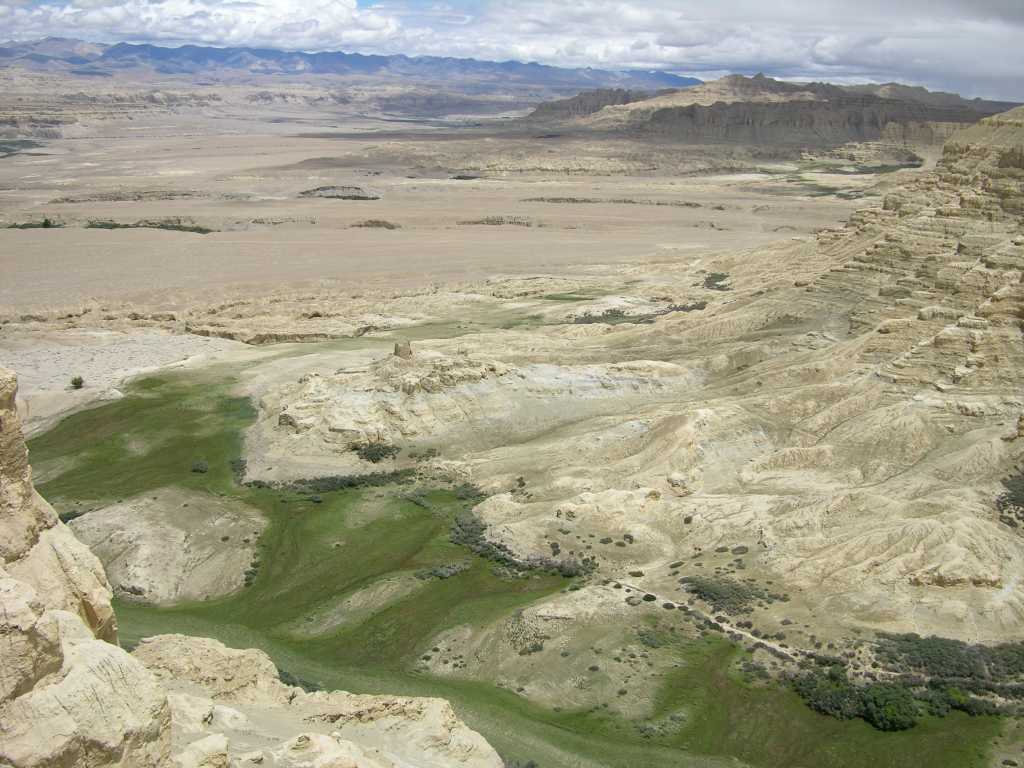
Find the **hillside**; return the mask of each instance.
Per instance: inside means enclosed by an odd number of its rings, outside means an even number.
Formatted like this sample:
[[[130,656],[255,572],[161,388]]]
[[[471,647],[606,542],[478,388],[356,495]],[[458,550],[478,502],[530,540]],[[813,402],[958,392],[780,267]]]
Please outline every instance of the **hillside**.
[[[889,126],[911,127],[932,124],[970,125],[981,116],[999,113],[1015,105],[1006,103],[964,99],[958,96],[897,85],[844,87],[823,83],[787,83],[761,75],[750,78],[734,74],[721,79],[643,99],[632,98],[609,102],[598,109],[572,110],[566,101],[541,104],[530,117],[535,120],[568,120],[578,129],[623,132],[695,143],[822,146],[877,140],[885,136]],[[600,104],[600,100],[590,96],[588,103]]]

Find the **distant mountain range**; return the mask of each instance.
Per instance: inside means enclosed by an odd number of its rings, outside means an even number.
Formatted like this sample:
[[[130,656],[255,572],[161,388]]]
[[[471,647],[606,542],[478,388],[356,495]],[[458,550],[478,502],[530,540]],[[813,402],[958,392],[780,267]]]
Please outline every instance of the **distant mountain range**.
[[[187,45],[175,48],[124,43],[104,45],[62,38],[48,38],[30,42],[9,42],[0,44],[0,68],[18,67],[33,71],[54,71],[82,77],[112,77],[119,74],[136,75],[188,76],[208,81],[229,81],[268,77],[324,76],[361,77],[452,86],[491,85],[537,87],[567,91],[591,88],[640,88],[649,89],[682,88],[699,84],[703,81],[660,71],[616,71],[587,68],[566,68],[514,61],[497,62],[444,57],[410,57],[403,55],[368,55],[340,52],[311,53],[253,48],[222,48]]]

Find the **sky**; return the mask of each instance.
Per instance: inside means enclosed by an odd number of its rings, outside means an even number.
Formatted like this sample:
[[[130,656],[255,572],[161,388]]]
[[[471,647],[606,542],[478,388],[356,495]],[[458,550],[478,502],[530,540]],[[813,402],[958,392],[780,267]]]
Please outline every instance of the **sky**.
[[[724,74],[760,72],[788,79],[813,79],[844,83],[897,81],[976,96],[1024,101],[1024,0],[653,0],[450,0],[441,3],[428,0],[0,0],[0,38],[23,40],[55,35],[101,42],[149,42],[167,45],[190,43],[221,46],[257,46],[306,51],[330,50],[524,60],[564,66],[589,66],[613,69],[658,69],[710,79]]]

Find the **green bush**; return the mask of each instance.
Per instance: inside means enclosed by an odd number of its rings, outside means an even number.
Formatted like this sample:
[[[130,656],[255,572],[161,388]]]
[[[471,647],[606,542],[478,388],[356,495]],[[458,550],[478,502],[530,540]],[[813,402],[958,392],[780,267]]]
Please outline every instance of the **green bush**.
[[[793,687],[809,707],[820,713],[843,720],[862,716],[864,710],[860,691],[848,681],[844,670],[840,667],[834,667],[826,673],[812,672],[794,679]]]
[[[725,284],[729,277],[728,273],[712,272],[706,276],[703,283],[703,287],[710,290],[723,291],[727,291],[731,289]]]
[[[370,443],[358,446],[355,451],[362,460],[372,463],[378,463],[386,459],[394,458],[400,452],[400,448],[386,443]]]
[[[689,592],[708,604],[717,612],[730,614],[749,613],[752,609],[750,605],[756,601],[772,602],[785,599],[784,595],[772,594],[758,587],[723,577],[712,577],[691,576],[680,579],[680,583],[684,585]]]
[[[32,229],[62,228],[63,224],[54,221],[47,217],[42,219],[42,221],[36,221],[10,224],[6,228],[23,230]]]
[[[370,219],[352,224],[351,226],[355,228],[373,228],[391,230],[401,229],[401,225],[386,220],[376,219]]]
[[[281,668],[278,672],[279,680],[286,685],[302,688],[306,693],[324,690],[323,687],[318,684],[299,677]]]
[[[70,382],[72,388],[77,390],[83,388],[84,384],[84,380],[82,376],[78,375],[72,377]]]
[[[863,708],[863,718],[877,729],[885,731],[908,730],[916,725],[919,713],[918,703],[907,689],[899,685],[884,683],[876,683],[865,688],[861,693]]]

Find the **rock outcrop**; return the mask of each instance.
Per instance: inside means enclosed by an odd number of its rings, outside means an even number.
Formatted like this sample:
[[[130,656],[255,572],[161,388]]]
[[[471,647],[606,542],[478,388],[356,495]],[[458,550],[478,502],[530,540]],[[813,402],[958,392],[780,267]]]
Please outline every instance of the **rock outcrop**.
[[[22,768],[121,766],[125,768],[223,768],[253,765],[289,767],[420,768],[500,768],[502,761],[482,737],[464,725],[445,700],[328,692],[309,693],[282,683],[272,662],[263,652],[231,650],[216,641],[174,635],[145,640],[132,656],[118,646],[110,588],[98,559],[71,533],[33,488],[27,453],[15,407],[16,379],[0,368],[0,554],[0,636],[4,648],[0,663],[0,765]]]
[[[434,766],[501,767],[500,758],[481,736],[461,723],[448,703],[442,699],[360,695],[338,692],[308,692],[282,683],[271,660],[259,650],[232,650],[213,640],[174,635],[164,635],[144,640],[132,655],[154,672],[171,693],[173,715],[190,740],[225,734],[230,738],[225,750],[232,761],[243,758],[262,765],[334,765],[332,756],[350,755],[356,766]],[[256,733],[251,725],[258,722],[263,726]]]
[[[118,598],[157,604],[204,600],[228,594],[244,586],[246,572],[255,557],[257,542],[266,522],[259,511],[240,502],[211,494],[173,489],[161,489],[78,517],[69,523],[74,534],[100,558]]]
[[[693,383],[692,373],[680,366],[652,360],[608,365],[574,365],[532,364],[514,367],[492,357],[445,353],[420,344],[414,356],[387,355],[357,368],[340,370],[329,376],[306,374],[295,385],[267,394],[260,402],[263,418],[247,438],[250,476],[262,478],[261,467],[269,465],[279,471],[302,472],[305,458],[331,452],[334,471],[358,474],[380,469],[379,463],[359,459],[358,448],[376,443],[399,449],[412,446],[422,449],[486,449],[534,438],[555,426],[620,410],[629,403],[666,399]],[[282,444],[283,434],[291,439]]]

